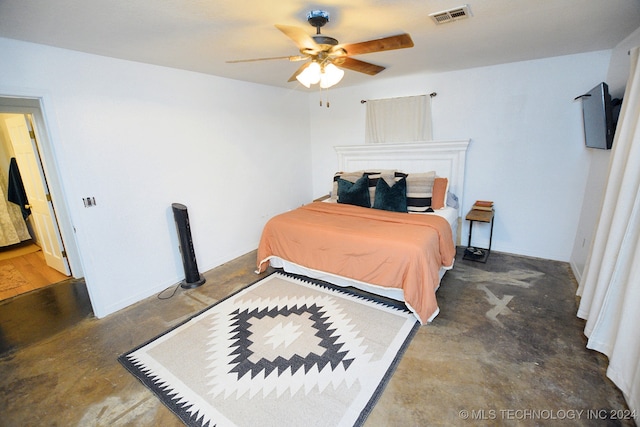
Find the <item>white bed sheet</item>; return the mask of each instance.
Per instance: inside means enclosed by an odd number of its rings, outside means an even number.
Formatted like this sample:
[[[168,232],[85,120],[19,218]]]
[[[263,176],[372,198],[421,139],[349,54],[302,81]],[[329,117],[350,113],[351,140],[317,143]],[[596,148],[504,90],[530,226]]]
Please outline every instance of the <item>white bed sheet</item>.
[[[388,288],[348,278],[338,275],[308,268],[281,258],[276,256],[272,256],[269,261],[271,266],[275,268],[281,268],[290,273],[303,275],[308,277],[325,281],[340,286],[347,287],[351,286],[361,290],[385,297],[404,302],[403,290],[398,288]],[[449,223],[452,229],[454,246],[457,240],[458,216],[458,210],[451,207],[446,207],[431,213],[413,213],[410,215],[437,215],[446,219]],[[439,272],[440,280],[448,270],[453,267],[448,268],[442,267]],[[437,312],[427,321],[430,321],[437,316]]]

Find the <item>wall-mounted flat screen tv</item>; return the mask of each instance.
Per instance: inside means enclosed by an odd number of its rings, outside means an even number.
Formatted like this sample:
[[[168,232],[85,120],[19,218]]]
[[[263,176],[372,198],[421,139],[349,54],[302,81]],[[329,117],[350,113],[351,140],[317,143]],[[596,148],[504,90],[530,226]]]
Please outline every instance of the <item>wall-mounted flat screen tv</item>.
[[[582,106],[585,141],[585,145],[590,148],[609,149],[612,147],[613,140],[618,117],[620,110],[621,100],[617,99],[612,100],[607,85],[604,81],[585,94],[580,96],[582,100]]]

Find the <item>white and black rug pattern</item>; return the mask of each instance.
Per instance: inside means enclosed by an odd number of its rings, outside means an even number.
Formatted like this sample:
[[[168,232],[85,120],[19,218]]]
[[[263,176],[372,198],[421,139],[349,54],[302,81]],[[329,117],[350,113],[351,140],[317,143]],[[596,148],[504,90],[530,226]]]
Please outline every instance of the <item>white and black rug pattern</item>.
[[[359,294],[307,278],[276,272],[221,301],[164,334],[119,357],[121,364],[150,389],[188,426],[272,426],[295,425],[318,426],[346,426],[361,425],[373,407],[419,325],[412,313],[402,304]]]

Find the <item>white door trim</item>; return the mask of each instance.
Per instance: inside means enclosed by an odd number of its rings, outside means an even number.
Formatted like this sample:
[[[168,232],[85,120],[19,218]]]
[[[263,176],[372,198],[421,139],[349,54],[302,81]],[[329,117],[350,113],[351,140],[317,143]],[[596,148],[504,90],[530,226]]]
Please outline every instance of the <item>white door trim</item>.
[[[68,206],[69,202],[63,187],[55,150],[55,145],[51,142],[56,140],[57,131],[53,122],[47,119],[46,111],[54,111],[48,95],[38,96],[31,93],[8,93],[0,88],[0,112],[32,115],[36,134],[38,139],[42,164],[52,198],[61,237],[64,243],[71,272],[74,278],[83,278],[84,274],[80,255],[72,220]]]
[[[51,195],[48,186],[46,176],[43,171],[39,151],[39,146],[33,125],[33,117],[29,114],[7,114],[4,121],[8,131],[10,142],[13,147],[15,157],[25,189],[31,211],[31,222],[35,236],[36,243],[40,246],[47,265],[67,276],[70,276],[70,269],[67,261],[63,243],[56,217]]]

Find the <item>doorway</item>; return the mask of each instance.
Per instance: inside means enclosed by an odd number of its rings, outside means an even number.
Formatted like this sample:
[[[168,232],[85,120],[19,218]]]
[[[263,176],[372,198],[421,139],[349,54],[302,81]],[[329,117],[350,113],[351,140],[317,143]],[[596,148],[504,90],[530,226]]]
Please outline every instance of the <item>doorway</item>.
[[[31,239],[17,244],[0,248],[0,302],[4,300],[43,288],[68,280],[69,276],[63,274],[47,265],[41,249]]]
[[[7,161],[19,163],[19,171],[29,203],[24,207],[30,212],[25,220],[28,225],[30,241],[22,241],[15,245],[3,248],[3,263],[11,265],[2,267],[9,275],[13,275],[24,282],[33,282],[26,285],[26,289],[53,284],[71,277],[82,278],[82,273],[79,264],[69,257],[69,251],[77,255],[77,250],[64,199],[49,134],[42,108],[42,99],[32,98],[16,98],[0,96],[0,136],[5,147],[0,151],[1,171],[5,174]],[[20,274],[20,267],[28,269],[29,273]]]

